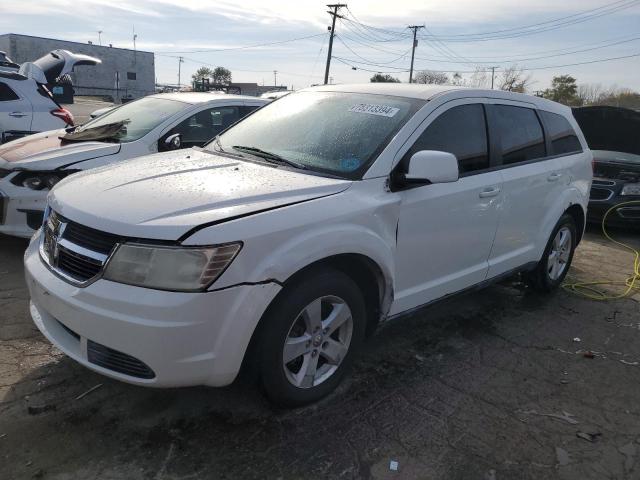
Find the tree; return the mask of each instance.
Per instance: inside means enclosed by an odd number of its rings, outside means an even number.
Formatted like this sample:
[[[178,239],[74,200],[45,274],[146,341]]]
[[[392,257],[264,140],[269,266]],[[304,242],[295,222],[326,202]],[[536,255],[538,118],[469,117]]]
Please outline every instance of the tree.
[[[212,75],[212,82],[215,84],[231,84],[232,75],[231,71],[223,67],[218,66],[213,70]]]
[[[532,82],[531,75],[525,76],[523,70],[516,65],[505,68],[502,72],[497,82],[498,89],[508,91],[521,93],[525,93]]]
[[[468,86],[474,88],[488,88],[490,85],[490,80],[488,76],[488,73],[485,67],[476,67],[468,82],[464,83]]]
[[[414,80],[415,83],[424,84],[433,84],[440,85],[448,83],[449,79],[446,73],[442,72],[427,70],[417,71]]]
[[[606,94],[605,90],[601,84],[582,84],[578,85],[577,92],[577,97],[579,98],[580,104],[585,105],[591,105],[596,103],[602,96]]]
[[[569,106],[578,106],[582,103],[578,95],[578,89],[575,78],[569,75],[553,76],[551,87],[543,92],[543,97]]]
[[[375,73],[370,79],[370,82],[375,83],[400,83],[400,80],[388,74]]]
[[[208,67],[204,66],[198,69],[192,76],[193,83],[194,82],[200,82],[204,79],[211,78],[213,75],[213,70]]]

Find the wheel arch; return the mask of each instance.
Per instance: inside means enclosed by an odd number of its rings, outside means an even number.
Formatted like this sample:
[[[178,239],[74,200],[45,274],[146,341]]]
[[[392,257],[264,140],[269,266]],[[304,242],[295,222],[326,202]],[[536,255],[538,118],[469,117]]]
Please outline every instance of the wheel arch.
[[[579,244],[583,236],[586,222],[586,217],[585,212],[583,208],[580,204],[574,203],[567,208],[564,213],[570,215],[574,220],[576,227],[577,237],[576,242],[576,246]]]
[[[370,257],[360,253],[339,253],[312,262],[293,273],[282,284],[282,288],[269,305],[260,319],[254,330],[244,356],[243,365],[243,371],[250,367],[252,371],[256,370],[254,362],[259,356],[259,339],[263,330],[267,326],[265,321],[269,312],[286,292],[286,287],[308,275],[313,275],[315,271],[322,269],[333,269],[341,272],[353,279],[363,293],[367,314],[366,336],[370,336],[388,312],[393,298],[393,288],[391,280],[386,277],[381,266]]]

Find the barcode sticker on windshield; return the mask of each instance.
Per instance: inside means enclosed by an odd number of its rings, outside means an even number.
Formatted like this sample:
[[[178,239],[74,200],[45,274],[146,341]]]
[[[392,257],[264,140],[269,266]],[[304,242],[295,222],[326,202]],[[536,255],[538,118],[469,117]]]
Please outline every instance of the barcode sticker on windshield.
[[[363,113],[368,114],[388,117],[392,117],[396,115],[399,110],[399,108],[384,105],[366,104],[358,104],[351,107],[349,111],[357,113]]]

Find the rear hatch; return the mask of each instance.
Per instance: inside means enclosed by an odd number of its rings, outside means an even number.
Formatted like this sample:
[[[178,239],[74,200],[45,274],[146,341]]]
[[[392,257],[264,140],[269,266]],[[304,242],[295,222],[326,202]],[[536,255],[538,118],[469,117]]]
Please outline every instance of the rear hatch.
[[[85,65],[96,65],[101,63],[101,60],[87,55],[73,53],[67,50],[57,49],[32,62],[25,62],[20,68],[20,73],[27,77],[32,78],[41,84],[54,84],[59,78],[71,73],[76,66]]]

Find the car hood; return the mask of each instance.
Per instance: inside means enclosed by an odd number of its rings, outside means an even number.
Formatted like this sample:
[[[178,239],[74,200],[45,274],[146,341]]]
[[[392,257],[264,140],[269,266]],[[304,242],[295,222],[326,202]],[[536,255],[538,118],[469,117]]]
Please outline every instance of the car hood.
[[[274,166],[260,164],[198,150],[192,149],[151,155],[79,173],[61,181],[49,194],[50,206],[62,216],[92,228],[124,236],[153,239],[177,240],[195,227],[222,222],[255,213],[306,201],[338,193],[347,189],[353,182],[302,173]]]
[[[65,130],[61,129],[32,135],[0,145],[0,168],[24,170],[53,170],[90,159],[118,153],[121,148],[120,144],[95,141],[79,142],[63,142],[59,137],[65,134]]]

